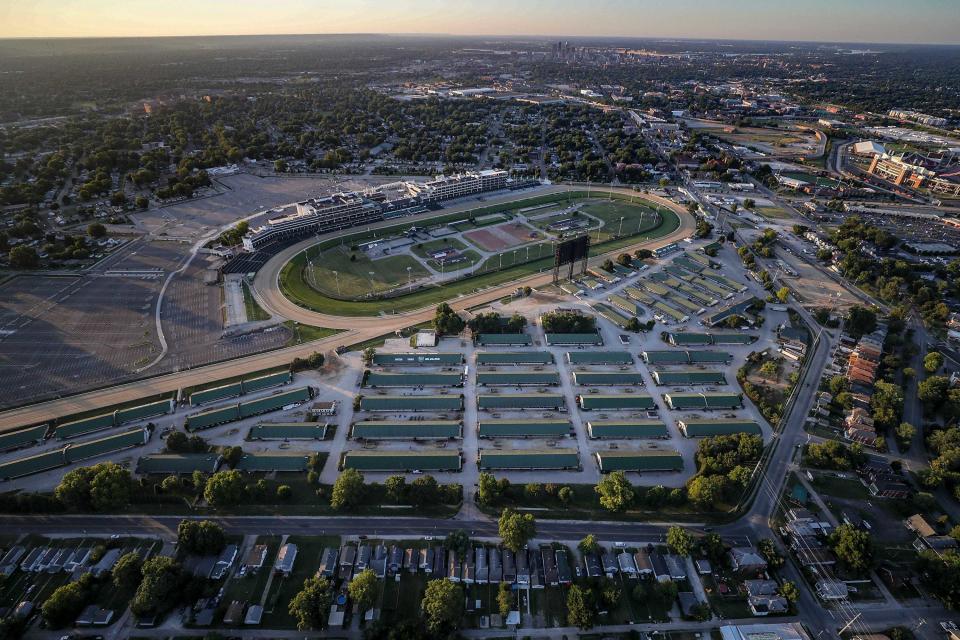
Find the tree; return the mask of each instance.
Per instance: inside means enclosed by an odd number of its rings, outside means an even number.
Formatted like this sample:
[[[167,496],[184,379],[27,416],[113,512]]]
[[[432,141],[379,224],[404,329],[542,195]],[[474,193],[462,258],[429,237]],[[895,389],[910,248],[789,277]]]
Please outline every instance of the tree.
[[[409,491],[410,499],[413,505],[418,506],[424,506],[440,502],[440,488],[436,479],[431,475],[425,475],[417,478],[411,483]]]
[[[594,625],[596,614],[596,607],[593,594],[589,589],[575,584],[570,587],[567,598],[567,612],[568,624],[577,627],[582,630],[586,630],[591,629]]]
[[[342,472],[333,485],[331,499],[331,506],[337,510],[347,510],[355,508],[361,504],[365,492],[364,477],[360,472],[355,469],[348,468]]]
[[[174,559],[167,556],[156,556],[144,562],[142,568],[143,578],[130,604],[131,610],[135,615],[144,616],[157,613],[169,609],[178,599],[176,595],[180,589],[183,575],[181,566]]]
[[[122,592],[134,591],[139,586],[142,576],[142,568],[143,562],[139,553],[135,551],[131,551],[119,558],[112,570],[112,583],[115,589]]]
[[[223,452],[222,456],[227,465],[233,468],[237,465],[244,455],[242,447],[238,446],[230,446]]]
[[[719,564],[725,560],[726,552],[725,546],[720,535],[716,533],[709,533],[702,538],[700,542],[701,548],[703,552],[712,563]]]
[[[849,334],[856,339],[858,339],[865,334],[873,332],[876,328],[877,320],[877,316],[875,311],[859,305],[854,305],[848,310],[846,325],[846,329]]]
[[[917,429],[912,425],[906,422],[902,422],[896,429],[897,438],[903,443],[909,443],[914,437]]]
[[[692,536],[684,528],[677,526],[671,526],[668,530],[666,539],[667,545],[671,552],[680,556],[689,556],[693,550],[694,542]]]
[[[925,356],[923,364],[925,371],[930,374],[935,373],[943,366],[944,361],[944,357],[940,352],[932,351]]]
[[[840,524],[829,537],[829,543],[837,558],[851,570],[858,573],[863,573],[869,568],[873,557],[873,545],[871,535],[848,524]]]
[[[115,511],[127,505],[130,501],[132,493],[132,482],[130,472],[116,463],[100,463],[94,467],[96,470],[90,482],[90,503],[94,510],[101,511]]]
[[[784,286],[777,290],[775,295],[779,303],[784,303],[788,302],[790,292],[788,287]]]
[[[184,519],[178,524],[178,547],[186,552],[201,555],[212,555],[221,552],[226,544],[226,538],[222,526],[215,522],[207,520],[200,521]]]
[[[574,495],[572,488],[568,486],[563,486],[558,490],[557,497],[563,505],[568,505],[572,502]]]
[[[9,260],[11,267],[19,269],[34,269],[38,267],[40,263],[38,254],[34,248],[26,245],[18,245],[9,251]]]
[[[497,598],[498,608],[501,616],[505,619],[514,606],[515,598],[512,590],[509,584],[501,582],[498,588]]]
[[[792,604],[796,603],[799,599],[800,595],[799,589],[795,583],[790,581],[784,581],[779,588],[779,594]]]
[[[634,252],[634,257],[640,260],[650,259],[653,255],[652,250],[648,249],[639,249]]]
[[[531,514],[522,514],[509,509],[503,509],[498,522],[498,530],[505,547],[515,552],[519,552],[535,534],[536,530],[535,517]]]
[[[632,260],[631,256],[627,253],[622,253],[617,256],[616,260],[618,264],[624,267],[628,267],[632,264]]]
[[[88,235],[92,238],[96,239],[105,237],[107,233],[106,227],[102,224],[98,222],[88,224],[87,231]]]
[[[687,482],[687,492],[689,500],[700,507],[712,506],[723,500],[727,480],[725,476],[719,475],[712,475],[708,476],[700,475],[696,475]]]
[[[328,579],[315,577],[304,580],[303,588],[289,601],[288,612],[297,622],[298,630],[322,629],[326,626],[330,606],[333,601],[333,590]]]
[[[399,504],[405,499],[407,489],[405,477],[401,475],[392,475],[385,479],[384,484],[387,496],[395,503]]]
[[[44,619],[51,628],[59,628],[71,623],[81,612],[86,605],[91,596],[92,574],[86,573],[79,580],[68,583],[57,588],[44,602],[41,610]]]
[[[600,546],[596,538],[593,534],[587,534],[578,544],[578,548],[582,554],[595,554],[600,552]]]
[[[918,383],[918,397],[924,405],[934,411],[942,405],[947,397],[947,393],[951,386],[950,379],[944,376],[933,375]]]
[[[138,195],[135,201],[136,206],[140,209],[145,210],[149,207],[149,199],[143,195]]]
[[[448,549],[454,551],[459,558],[464,558],[467,552],[470,543],[468,534],[463,529],[458,529],[450,532],[445,539],[444,546]]]
[[[459,585],[444,579],[436,579],[428,582],[421,605],[421,609],[425,617],[428,630],[438,636],[442,636],[456,629],[462,616],[464,603],[462,590]]]
[[[778,371],[778,367],[776,361],[772,360],[767,360],[760,366],[759,373],[763,376],[769,379],[776,378]]]
[[[768,539],[760,539],[757,544],[757,549],[760,554],[767,562],[771,568],[779,568],[783,566],[786,561],[777,549],[772,540]]]
[[[369,610],[375,603],[378,591],[378,580],[375,573],[372,569],[368,568],[358,574],[350,581],[348,589],[349,596],[361,612]]]
[[[745,209],[752,210],[755,206],[755,200],[751,198],[745,198],[743,202],[743,205]]]
[[[481,504],[489,506],[498,501],[502,494],[501,485],[492,474],[485,472],[481,472],[478,477],[478,490],[477,497]]]
[[[634,497],[634,493],[633,488],[622,471],[615,471],[602,478],[595,488],[596,493],[600,496],[599,500],[603,507],[610,511],[618,512],[624,510],[630,506]]]
[[[233,506],[241,503],[246,495],[246,489],[243,478],[240,472],[236,470],[223,470],[215,473],[207,480],[203,494],[205,500],[214,507]]]
[[[448,304],[445,302],[437,306],[434,318],[434,329],[441,335],[456,335],[462,332],[465,327],[465,321],[457,314],[456,314]]]

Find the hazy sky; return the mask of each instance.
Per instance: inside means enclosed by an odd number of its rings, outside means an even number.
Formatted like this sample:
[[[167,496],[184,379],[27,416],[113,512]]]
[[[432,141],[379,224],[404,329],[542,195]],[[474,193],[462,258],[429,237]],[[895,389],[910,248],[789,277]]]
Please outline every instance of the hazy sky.
[[[601,35],[880,42],[960,43],[960,3],[956,0],[519,0],[273,0],[0,0],[0,37],[131,36],[245,34],[349,33],[353,32],[527,35]]]

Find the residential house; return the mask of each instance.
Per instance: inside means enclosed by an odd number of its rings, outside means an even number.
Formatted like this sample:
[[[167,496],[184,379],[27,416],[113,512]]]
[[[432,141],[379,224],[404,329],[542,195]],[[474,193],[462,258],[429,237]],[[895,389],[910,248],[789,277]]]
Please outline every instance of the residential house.
[[[280,547],[274,566],[274,571],[288,577],[291,575],[298,550],[297,545],[292,543],[286,543]]]
[[[735,547],[730,550],[729,554],[732,570],[742,573],[758,573],[767,570],[767,562],[756,550],[750,547]]]

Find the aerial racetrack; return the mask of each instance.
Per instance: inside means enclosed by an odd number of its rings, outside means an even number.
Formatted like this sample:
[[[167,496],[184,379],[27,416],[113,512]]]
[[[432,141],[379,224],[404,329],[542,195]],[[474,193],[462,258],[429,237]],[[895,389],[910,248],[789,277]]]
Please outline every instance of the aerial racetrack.
[[[331,326],[330,318],[404,314],[481,292],[496,290],[509,291],[508,285],[539,284],[552,271],[554,243],[560,235],[552,226],[575,220],[575,233],[590,233],[592,258],[649,245],[662,244],[691,235],[693,227],[692,217],[673,202],[624,189],[593,191],[566,188],[547,194],[449,213],[435,212],[427,219],[403,219],[385,227],[299,244],[271,260],[257,277],[257,289],[269,309],[288,318],[291,304]],[[443,232],[424,242],[411,241],[399,250],[371,259],[361,247],[366,242],[400,238],[414,224]],[[462,261],[447,267],[430,258],[428,253],[446,247],[463,256]]]

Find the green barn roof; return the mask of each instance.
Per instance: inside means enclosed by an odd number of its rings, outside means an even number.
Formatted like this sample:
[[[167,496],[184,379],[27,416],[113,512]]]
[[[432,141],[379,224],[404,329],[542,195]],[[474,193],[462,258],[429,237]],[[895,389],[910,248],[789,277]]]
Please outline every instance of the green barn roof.
[[[560,410],[565,409],[565,403],[564,396],[559,394],[486,394],[477,396],[478,407],[482,410],[513,409],[529,409]]]
[[[123,450],[132,447],[144,445],[148,438],[148,431],[144,428],[137,428],[132,430],[94,440],[67,445],[64,449],[68,464],[98,456]]]
[[[659,471],[678,471],[683,469],[683,458],[676,450],[654,450],[626,451],[618,450],[616,451],[599,451],[595,454],[601,472],[624,471],[638,471],[642,472]]]
[[[243,386],[241,382],[235,382],[233,383],[194,392],[190,394],[190,404],[195,406],[228,398],[237,397],[243,394]]]
[[[569,363],[575,365],[606,365],[629,364],[633,363],[633,357],[629,352],[623,351],[577,351],[566,353],[566,357]]]
[[[576,449],[558,449],[543,450],[512,450],[508,451],[481,449],[478,464],[480,469],[506,469],[523,470],[546,469],[580,469],[579,454]]]
[[[651,396],[644,394],[625,394],[621,395],[601,394],[583,394],[579,396],[580,407],[584,410],[648,410],[656,408],[656,403]]]
[[[664,394],[664,398],[671,409],[733,409],[742,407],[742,398],[740,394],[719,392],[712,393],[670,393]]]
[[[34,444],[43,440],[49,429],[48,425],[45,424],[37,426],[10,432],[0,435],[0,452],[9,451]]]
[[[711,363],[726,363],[732,361],[733,357],[731,354],[725,352],[701,350],[652,350],[648,351],[643,351],[641,355],[647,363],[656,365]]]
[[[446,395],[398,396],[392,395],[376,396],[361,396],[361,411],[369,411],[399,412],[410,411],[461,411],[463,407],[463,399],[461,395],[450,394]]]
[[[54,435],[58,439],[62,440],[77,437],[112,427],[116,425],[114,413],[107,413],[61,424],[56,427]]]
[[[499,345],[524,346],[532,344],[532,336],[525,333],[517,333],[513,334],[507,333],[502,334],[477,334],[474,338],[476,344],[485,346],[488,345]]]
[[[664,438],[670,437],[666,424],[658,421],[637,421],[587,421],[587,431],[590,438],[599,439],[609,438],[614,439],[641,439]]]
[[[462,438],[462,423],[458,421],[409,421],[399,422],[377,421],[361,421],[353,424],[350,437],[368,439],[441,439]]]
[[[326,436],[327,424],[318,422],[306,422],[304,423],[261,423],[251,428],[248,433],[247,440],[323,440]]]
[[[721,371],[694,370],[666,371],[653,371],[651,374],[657,385],[685,385],[716,384],[721,385],[726,384],[726,379],[725,374]]]
[[[524,385],[547,386],[555,386],[560,384],[559,374],[554,371],[500,371],[496,372],[477,372],[477,384],[484,386],[515,386]]]
[[[206,473],[215,473],[220,459],[219,454],[203,453],[187,453],[185,454],[161,454],[144,456],[139,459],[136,471],[142,475],[186,475],[198,471]]]
[[[343,455],[342,468],[351,468],[363,471],[411,471],[415,470],[430,471],[459,471],[462,466],[461,454],[457,451],[435,450],[405,451],[385,451],[356,450],[347,452]]]
[[[717,420],[701,420],[678,420],[678,427],[684,435],[691,438],[744,433],[759,435],[763,432],[758,422],[750,420],[721,419]]]
[[[462,385],[462,375],[458,373],[433,373],[429,372],[417,373],[394,373],[367,371],[364,377],[363,386],[368,387],[414,387],[418,386],[441,387],[456,387]]]
[[[310,399],[312,394],[309,387],[300,387],[254,400],[239,403],[239,413],[241,418],[248,417],[271,411],[278,410],[288,405],[297,404],[304,402]]]
[[[310,452],[283,451],[285,452],[257,453],[247,453],[242,456],[235,468],[240,471],[253,472],[305,472],[309,466]]]
[[[589,345],[602,346],[603,342],[602,338],[599,333],[570,333],[568,334],[546,333],[545,338],[547,345]]]
[[[642,386],[644,382],[642,375],[638,372],[573,372],[573,380],[575,385],[584,386],[611,386],[615,385],[626,386]]]
[[[519,352],[477,352],[477,365],[520,365],[543,364],[551,364],[554,362],[552,354],[547,351],[523,351]]]
[[[284,371],[242,380],[242,389],[245,394],[254,392],[268,388],[274,387],[289,383],[293,380],[293,375],[288,371]]]
[[[194,431],[211,427],[240,419],[239,408],[238,403],[214,408],[187,416],[185,423],[185,428],[189,431]]]
[[[375,353],[373,360],[373,364],[377,366],[456,366],[462,364],[463,360],[463,355],[459,353]]]
[[[540,437],[545,438],[561,437],[570,435],[572,430],[572,424],[565,420],[521,420],[500,419],[496,420],[480,420],[478,426],[478,435],[482,438],[495,438],[499,437],[512,438]]]
[[[39,473],[68,464],[62,448],[53,451],[15,459],[5,463],[0,464],[0,480],[6,480]]]

